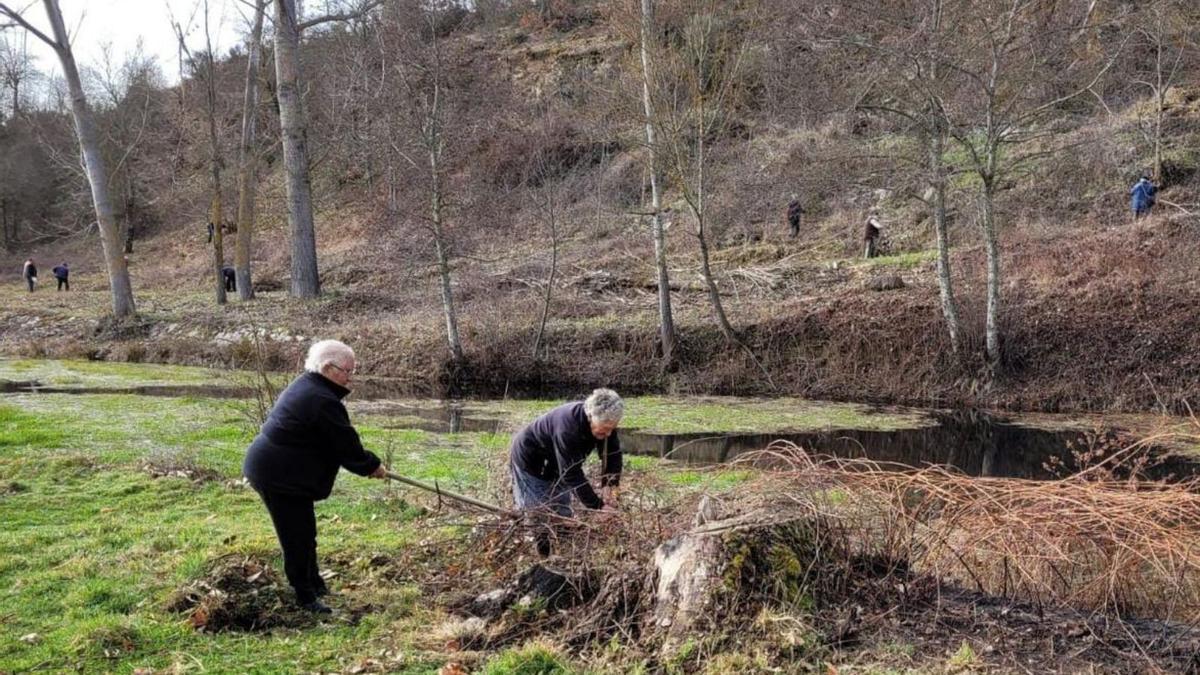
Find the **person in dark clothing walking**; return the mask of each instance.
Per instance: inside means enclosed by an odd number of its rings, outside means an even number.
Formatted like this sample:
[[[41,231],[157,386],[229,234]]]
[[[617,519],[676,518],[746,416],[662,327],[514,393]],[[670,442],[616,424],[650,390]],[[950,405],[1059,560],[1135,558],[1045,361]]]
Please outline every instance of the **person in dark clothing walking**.
[[[69,268],[67,262],[63,262],[58,266],[54,267],[52,271],[57,281],[57,291],[69,290]]]
[[[1130,189],[1131,201],[1131,205],[1135,222],[1143,217],[1148,216],[1152,208],[1156,202],[1156,195],[1158,188],[1153,183],[1149,174],[1144,174],[1136,184]]]
[[[214,223],[210,222],[207,225],[207,234],[208,236],[207,243],[212,244],[213,240],[215,229]]]
[[[872,213],[866,222],[864,230],[864,240],[865,244],[864,259],[870,259],[878,256],[878,241],[882,233],[882,226],[876,214]]]
[[[622,456],[616,428],[623,416],[624,406],[622,399],[611,389],[600,388],[594,391],[587,399],[558,406],[535,420],[515,435],[510,446],[510,469],[513,481],[514,500],[518,509],[527,513],[534,528],[537,552],[543,556],[549,555],[551,532],[548,522],[550,515],[566,518],[572,515],[570,506],[572,494],[589,509],[613,511],[622,468]],[[598,495],[583,471],[583,463],[593,451],[598,451],[602,464],[601,488],[608,503]]]
[[[801,217],[803,213],[803,208],[797,196],[793,195],[791,200],[788,205],[786,214],[789,227],[789,234],[791,238],[795,238],[799,235]]]
[[[224,286],[226,292],[236,292],[237,289],[236,284],[236,274],[234,268],[226,266],[222,268],[222,274]]]
[[[351,424],[342,399],[350,393],[351,379],[357,366],[354,353],[349,346],[334,340],[324,340],[311,345],[305,364],[305,373],[294,380],[279,396],[267,420],[247,451],[242,471],[266,505],[282,549],[285,573],[302,608],[318,613],[331,613],[331,609],[320,600],[329,591],[318,570],[314,502],[326,499],[330,494],[340,467],[362,476],[385,478],[386,470],[377,456],[364,449],[357,433]]]
[[[24,262],[22,275],[27,284],[29,292],[33,292],[36,284],[38,271],[34,261],[31,257]]]

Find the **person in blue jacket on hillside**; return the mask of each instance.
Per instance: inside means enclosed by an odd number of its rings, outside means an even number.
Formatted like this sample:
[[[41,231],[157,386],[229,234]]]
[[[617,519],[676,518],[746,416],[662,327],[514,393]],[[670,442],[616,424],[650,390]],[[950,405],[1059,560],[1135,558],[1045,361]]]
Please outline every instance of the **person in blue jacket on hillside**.
[[[1149,214],[1156,201],[1155,196],[1158,189],[1151,180],[1149,174],[1143,174],[1139,181],[1132,187],[1130,192],[1131,198],[1131,205],[1135,221]]]

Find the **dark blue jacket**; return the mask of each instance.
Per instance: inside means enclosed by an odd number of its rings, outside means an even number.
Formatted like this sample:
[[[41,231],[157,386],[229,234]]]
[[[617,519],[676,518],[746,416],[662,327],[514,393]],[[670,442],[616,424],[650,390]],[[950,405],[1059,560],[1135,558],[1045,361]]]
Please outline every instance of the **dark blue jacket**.
[[[1147,210],[1154,205],[1157,189],[1152,182],[1143,178],[1136,183],[1130,191],[1132,209],[1136,212],[1141,212]]]
[[[62,279],[66,280],[69,276],[69,269],[65,266],[60,265],[53,268],[52,272],[57,279]]]
[[[510,450],[512,462],[519,469],[530,475],[549,482],[561,481],[564,486],[573,490],[581,502],[589,508],[597,509],[603,507],[603,502],[593,489],[582,469],[583,463],[593,450],[600,454],[603,465],[602,486],[618,485],[622,468],[622,455],[616,430],[607,438],[607,449],[604,441],[594,438],[582,402],[574,402],[559,406],[539,417],[515,435]]]
[[[350,391],[317,373],[305,373],[294,380],[280,395],[258,435],[248,449],[242,472],[257,489],[296,495],[319,500],[328,498],[340,467],[366,477],[382,464],[377,456],[364,449],[357,433],[351,424],[342,400]]]

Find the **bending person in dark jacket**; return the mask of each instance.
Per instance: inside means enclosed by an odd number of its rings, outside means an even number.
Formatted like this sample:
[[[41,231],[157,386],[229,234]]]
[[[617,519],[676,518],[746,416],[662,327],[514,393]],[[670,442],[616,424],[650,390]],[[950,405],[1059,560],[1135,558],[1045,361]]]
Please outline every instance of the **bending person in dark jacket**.
[[[348,393],[356,365],[354,353],[349,346],[335,340],[324,340],[311,345],[305,364],[305,373],[293,381],[280,395],[245,457],[243,472],[267,506],[282,549],[286,576],[295,590],[298,602],[309,611],[327,613],[331,611],[319,598],[329,591],[318,572],[314,502],[329,497],[340,467],[362,476],[384,478],[385,470],[377,456],[363,448],[342,401]]]
[[[544,517],[550,513],[563,517],[571,516],[570,501],[573,493],[587,508],[612,511],[622,469],[622,455],[616,429],[625,411],[622,399],[611,389],[596,389],[586,400],[559,406],[539,417],[514,436],[510,450],[510,464],[515,502],[520,511],[542,512],[533,517],[537,523],[536,542],[538,553],[544,556],[550,553],[550,532]],[[602,463],[601,488],[610,505],[596,493],[583,471],[583,463],[594,450],[599,453]]]

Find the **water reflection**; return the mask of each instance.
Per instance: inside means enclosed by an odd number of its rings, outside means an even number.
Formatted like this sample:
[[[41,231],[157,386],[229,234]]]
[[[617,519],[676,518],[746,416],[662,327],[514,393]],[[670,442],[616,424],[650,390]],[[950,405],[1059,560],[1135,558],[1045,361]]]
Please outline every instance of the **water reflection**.
[[[937,424],[921,428],[886,431],[839,429],[792,433],[746,434],[654,434],[631,430],[622,432],[622,446],[629,453],[667,458],[689,464],[708,465],[730,462],[747,453],[761,450],[780,440],[793,443],[809,452],[848,458],[865,458],[880,462],[917,467],[936,465],[951,466],[969,475],[1039,479],[1062,477],[1083,468],[1079,458],[1088,451],[1104,456],[1121,448],[1124,443],[1116,431],[1085,432],[1074,430],[1052,430],[1025,426],[978,411],[933,414]],[[1193,476],[1197,473],[1197,465],[1178,456],[1163,453],[1157,456],[1147,471],[1149,477]]]

